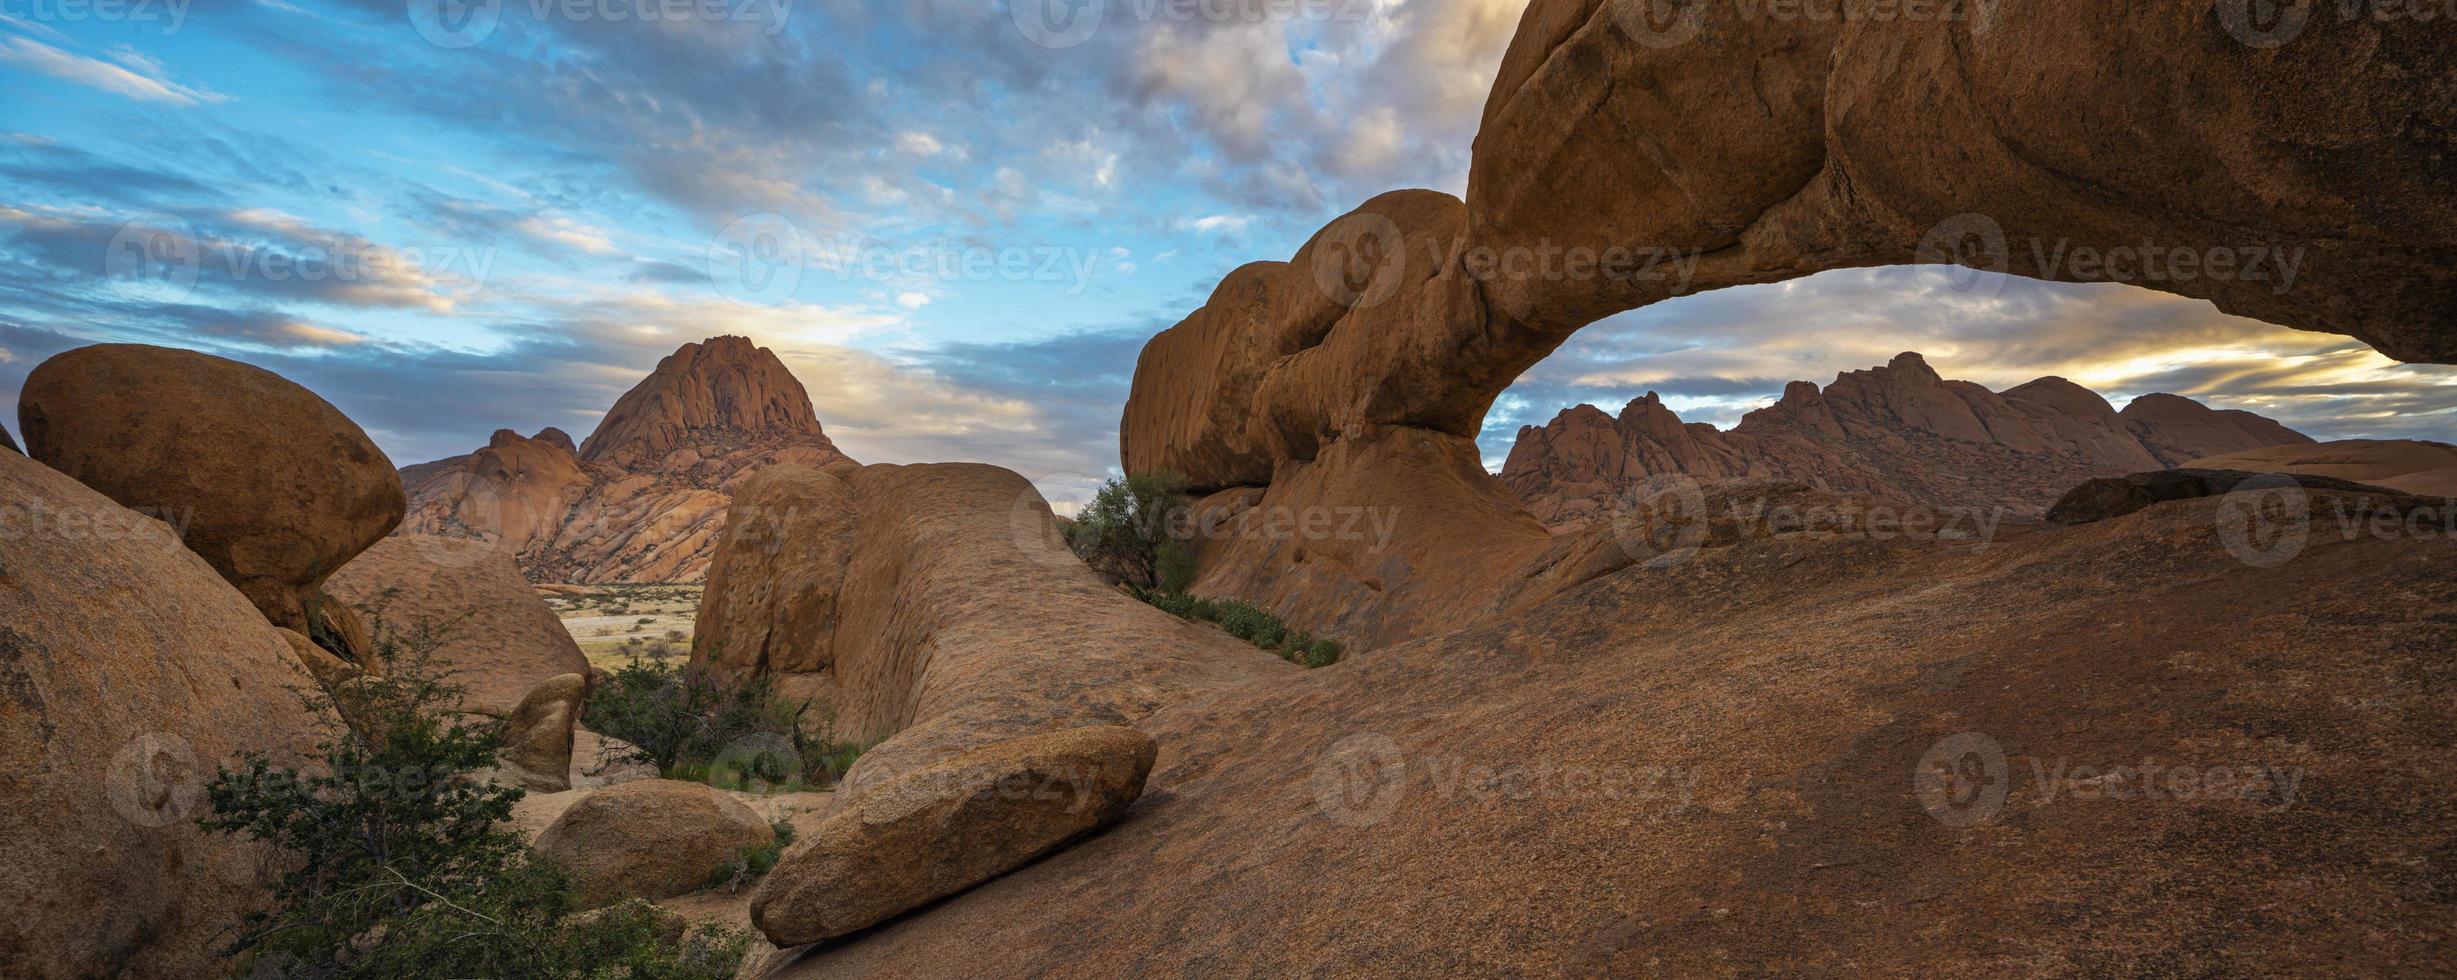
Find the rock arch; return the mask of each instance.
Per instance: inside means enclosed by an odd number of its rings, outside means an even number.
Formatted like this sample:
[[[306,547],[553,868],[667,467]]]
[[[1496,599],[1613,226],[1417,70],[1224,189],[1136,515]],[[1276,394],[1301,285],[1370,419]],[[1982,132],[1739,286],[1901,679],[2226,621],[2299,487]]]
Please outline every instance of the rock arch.
[[[2276,324],[2353,336],[2402,361],[2457,361],[2457,175],[2457,92],[2436,81],[2457,61],[2457,32],[2440,23],[2376,23],[2315,6],[2286,34],[2261,34],[2233,1],[2137,4],[2116,0],[1941,0],[1926,17],[1785,16],[1757,0],[1535,0],[1504,57],[1478,133],[1466,201],[1422,189],[1384,193],[1325,227],[1288,262],[1255,262],[1231,272],[1202,307],[1146,345],[1120,428],[1124,468],[1183,472],[1215,513],[1383,510],[1395,530],[1382,540],[1293,540],[1268,534],[1228,534],[1205,549],[1203,588],[1237,592],[1367,642],[1441,632],[1473,620],[1547,544],[1541,528],[1483,480],[1472,441],[1494,396],[1584,324],[1685,292],[1786,280],[1829,269],[1946,261],[2058,281],[2132,281]],[[2201,254],[2256,248],[2302,256],[2292,288],[2241,269],[2142,279],[2054,262],[2058,250],[2143,247]],[[1664,274],[1673,256],[1694,264],[1686,278]]]

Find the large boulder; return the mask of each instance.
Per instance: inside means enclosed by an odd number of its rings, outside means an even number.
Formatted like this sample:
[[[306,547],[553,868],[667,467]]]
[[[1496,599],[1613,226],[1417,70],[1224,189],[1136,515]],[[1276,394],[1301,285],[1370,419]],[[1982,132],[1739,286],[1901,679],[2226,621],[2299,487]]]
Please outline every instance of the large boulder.
[[[19,397],[19,416],[28,454],[128,507],[163,517],[182,531],[184,541],[276,624],[315,635],[309,619],[320,586],[330,574],[395,528],[405,512],[406,496],[393,465],[357,425],[312,392],[269,371],[195,351],[112,343],[62,352],[33,369]]]
[[[512,712],[536,686],[559,675],[589,672],[588,661],[554,612],[523,578],[508,552],[478,540],[402,534],[378,542],[335,574],[326,587],[343,604],[375,609],[391,634],[425,622],[445,629],[433,657],[450,670],[449,681],[463,688],[463,709],[500,718]]]
[[[22,453],[22,451],[4,426],[0,426],[0,449]]]
[[[706,784],[663,779],[628,782],[593,791],[563,812],[535,841],[536,851],[565,868],[574,878],[576,896],[582,907],[598,907],[628,897],[657,900],[704,888],[719,867],[745,849],[773,843],[774,829],[743,803]]]
[[[752,899],[754,925],[780,946],[802,945],[844,935],[981,883],[1119,819],[1141,793],[1158,752],[1150,736],[1123,726],[1097,726],[1041,734],[989,745],[893,779],[838,812],[785,854]]]
[[[2326,476],[2380,486],[2426,497],[2457,497],[2457,445],[2423,440],[2341,440],[2323,443],[2279,446],[2201,458],[2188,464],[2193,467]]]
[[[2047,512],[2046,519],[2057,524],[2083,524],[2124,516],[2156,504],[2238,493],[2254,495],[2288,491],[2324,491],[2384,495],[2399,514],[2427,502],[2385,487],[2373,486],[2327,476],[2188,468],[2156,471],[2086,481],[2064,494]]]
[[[761,471],[737,488],[707,579],[694,634],[694,659],[730,680],[766,675],[780,682],[791,696],[820,696],[831,693],[840,597],[858,515],[858,501],[849,484],[834,474],[789,464]]]
[[[587,677],[573,672],[550,678],[531,691],[504,722],[501,774],[513,784],[534,792],[560,792],[570,789],[575,727],[587,693]]]
[[[281,632],[165,526],[21,455],[0,452],[0,905],[11,911],[0,924],[0,974],[11,977],[202,976],[229,972],[214,950],[244,913],[262,907],[274,852],[231,837],[201,831],[205,781],[240,753],[254,751],[292,762],[333,719],[304,705],[296,693],[315,687]]]

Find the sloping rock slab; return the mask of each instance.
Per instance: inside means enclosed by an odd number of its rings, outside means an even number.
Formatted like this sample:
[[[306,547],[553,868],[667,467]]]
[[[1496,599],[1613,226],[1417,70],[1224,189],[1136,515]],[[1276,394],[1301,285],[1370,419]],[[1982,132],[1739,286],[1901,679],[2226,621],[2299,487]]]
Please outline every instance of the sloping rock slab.
[[[990,745],[885,783],[831,818],[807,841],[790,850],[766,879],[751,905],[754,924],[779,946],[801,945],[845,935],[986,881],[1119,819],[1141,793],[1157,754],[1150,736],[1123,726],[1097,726],[1043,734]]]

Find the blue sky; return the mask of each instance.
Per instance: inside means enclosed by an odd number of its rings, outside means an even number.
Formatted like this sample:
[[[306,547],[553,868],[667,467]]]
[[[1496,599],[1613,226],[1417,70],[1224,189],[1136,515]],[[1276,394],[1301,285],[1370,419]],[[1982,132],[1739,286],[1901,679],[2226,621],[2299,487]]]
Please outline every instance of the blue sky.
[[[839,445],[864,462],[985,459],[1055,483],[1115,466],[1115,420],[1141,341],[1188,313],[1234,265],[1288,255],[1322,223],[1378,191],[1410,185],[1462,192],[1474,122],[1520,6],[1507,0],[1318,0],[1290,18],[1210,17],[1146,0],[1091,0],[1089,34],[1034,38],[1003,4],[938,2],[512,0],[441,19],[429,0],[347,3],[0,0],[0,417],[11,417],[22,374],[60,348],[115,339],[195,347],[265,365],[313,387],[366,426],[399,464],[469,451],[496,428],[588,430],[613,398],[680,342],[742,332],[786,356]],[[2451,437],[2457,380],[2446,368],[2395,366],[2351,341],[2234,321],[2202,304],[2129,289],[2018,283],[1985,298],[1940,291],[1909,269],[1844,272],[1670,302],[1593,325],[1501,399],[1485,433],[1496,464],[1516,429],[1580,400],[1616,407],[1651,388],[1692,419],[1728,425],[1793,378],[1825,379],[1918,348],[1945,374],[2001,386],[2061,373],[2122,399],[2160,389],[2267,412],[2316,434]]]

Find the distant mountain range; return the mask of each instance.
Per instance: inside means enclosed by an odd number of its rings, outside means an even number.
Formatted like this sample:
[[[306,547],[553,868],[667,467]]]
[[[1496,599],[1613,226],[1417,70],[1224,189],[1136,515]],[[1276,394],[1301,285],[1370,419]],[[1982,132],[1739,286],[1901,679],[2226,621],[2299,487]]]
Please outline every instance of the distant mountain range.
[[[2117,410],[2098,394],[2062,378],[2046,377],[2000,392],[1938,375],[1920,354],[1906,352],[1881,367],[1843,373],[1822,390],[1810,381],[1793,381],[1775,404],[1750,413],[1730,431],[1680,420],[1652,391],[1626,404],[1617,417],[1583,404],[1565,410],[1544,426],[1522,426],[1500,478],[1540,519],[1557,528],[1575,527],[1612,508],[1616,499],[1685,477],[1702,481],[1745,477],[1793,480],[1827,490],[1935,506],[2005,508],[2017,516],[2037,516],[2064,491],[2089,478],[2173,467],[2197,458],[2314,441],[2268,418],[2244,411],[2214,410],[2182,396],[2150,393]]]
[[[526,438],[509,429],[496,431],[486,448],[470,453],[401,469],[410,498],[409,514],[396,533],[482,537],[503,542],[532,581],[598,584],[699,581],[705,574],[736,483],[761,467],[787,461],[816,467],[850,462],[824,434],[805,389],[774,354],[743,337],[723,336],[682,346],[614,404],[584,444],[551,427]]]

